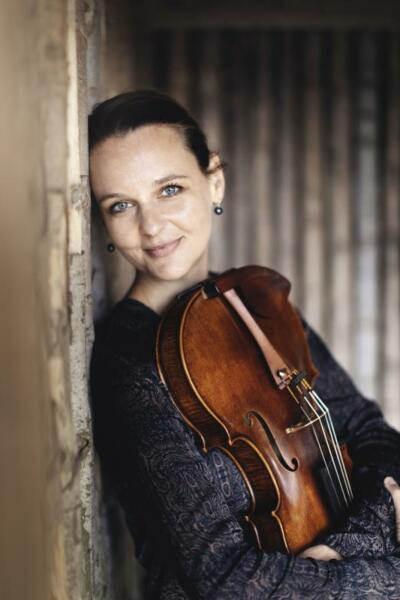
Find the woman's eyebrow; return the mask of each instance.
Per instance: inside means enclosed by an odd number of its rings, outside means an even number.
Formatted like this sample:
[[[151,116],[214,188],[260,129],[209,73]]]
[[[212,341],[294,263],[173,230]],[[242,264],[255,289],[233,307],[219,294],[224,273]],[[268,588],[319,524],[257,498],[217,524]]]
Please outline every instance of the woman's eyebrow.
[[[117,193],[109,193],[111,194],[106,194],[101,196],[98,201],[99,203],[99,204],[105,201],[106,200],[113,198],[120,198],[127,197],[123,194]]]
[[[183,178],[189,178],[189,177],[185,175],[173,174],[169,174],[169,175],[153,181],[153,185],[157,185],[161,184],[170,179]]]
[[[163,183],[171,179],[184,178],[189,178],[188,176],[181,174],[183,175],[177,174],[170,174],[168,175],[163,177],[159,179],[153,181],[153,185],[158,185]],[[99,204],[105,201],[106,200],[113,198],[119,198],[128,197],[124,194],[120,193],[109,193],[111,194],[106,194],[101,196],[98,200]]]

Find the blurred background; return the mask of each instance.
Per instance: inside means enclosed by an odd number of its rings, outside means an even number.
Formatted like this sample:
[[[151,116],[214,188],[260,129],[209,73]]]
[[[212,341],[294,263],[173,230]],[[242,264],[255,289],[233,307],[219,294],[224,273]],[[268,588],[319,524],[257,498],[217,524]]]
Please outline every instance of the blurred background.
[[[4,520],[1,550],[0,590],[7,600],[31,598],[132,600],[140,598],[140,574],[133,558],[134,549],[118,506],[101,474],[92,444],[88,389],[88,369],[94,322],[124,295],[135,273],[119,255],[106,253],[107,236],[90,207],[87,156],[87,114],[96,102],[126,90],[149,87],[167,92],[187,106],[205,130],[211,146],[228,164],[224,215],[217,220],[211,246],[211,269],[216,270],[253,263],[276,268],[292,281],[292,299],[368,397],[378,401],[391,425],[400,428],[400,4],[392,1],[249,1],[169,0],[28,0],[19,3],[3,2],[0,11],[1,42],[0,63],[2,81],[0,162],[2,189],[2,294],[1,395],[3,412],[0,453],[4,483],[1,504]]]

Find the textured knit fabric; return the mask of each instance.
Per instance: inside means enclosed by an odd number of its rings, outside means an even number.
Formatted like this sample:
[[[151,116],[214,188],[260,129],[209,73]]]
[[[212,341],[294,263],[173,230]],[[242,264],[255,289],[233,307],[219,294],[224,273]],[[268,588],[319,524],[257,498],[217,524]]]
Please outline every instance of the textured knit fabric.
[[[134,539],[137,557],[146,570],[146,600],[176,600],[291,599],[400,600],[400,551],[395,539],[395,516],[391,497],[381,483],[385,475],[392,475],[400,482],[400,435],[385,422],[377,404],[363,397],[314,331],[304,323],[313,359],[320,373],[315,388],[328,405],[339,438],[347,442],[355,465],[354,483],[356,498],[351,514],[339,530],[320,540],[334,548],[345,558],[341,561],[320,561],[260,551],[243,525],[242,516],[249,503],[248,491],[236,466],[222,451],[215,449],[206,454],[201,451],[196,437],[182,419],[157,374],[155,362],[155,338],[160,316],[137,300],[123,299],[97,326],[91,366],[91,385],[95,443],[104,468],[111,478]]]

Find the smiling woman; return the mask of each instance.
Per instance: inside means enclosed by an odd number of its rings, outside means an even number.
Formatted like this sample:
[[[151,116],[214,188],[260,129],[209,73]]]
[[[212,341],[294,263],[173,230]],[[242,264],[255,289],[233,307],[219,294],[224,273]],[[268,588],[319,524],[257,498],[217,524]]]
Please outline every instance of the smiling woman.
[[[109,135],[97,141],[90,154],[91,185],[93,193],[99,204],[104,224],[113,242],[120,252],[137,269],[137,276],[127,296],[144,301],[157,312],[162,312],[174,295],[206,277],[208,270],[208,247],[211,231],[212,208],[221,204],[224,192],[224,178],[221,162],[217,152],[211,156],[206,169],[202,163],[202,158],[191,151],[182,121],[175,123],[144,123],[123,135],[119,134]],[[91,127],[95,127],[96,110],[92,116]],[[141,102],[145,104],[144,94]]]
[[[385,422],[377,405],[363,397],[317,335],[303,320],[311,356],[319,374],[314,387],[327,403],[339,439],[346,439],[354,465],[353,484],[356,498],[349,515],[333,531],[299,557],[263,551],[255,546],[243,518],[253,500],[241,471],[225,452],[215,447],[206,454],[176,408],[158,375],[155,358],[156,336],[161,318],[177,294],[209,279],[208,247],[214,216],[221,214],[225,187],[223,164],[217,152],[210,152],[203,131],[185,109],[165,95],[147,90],[119,95],[97,106],[89,119],[91,189],[108,235],[119,252],[136,270],[136,276],[125,296],[97,326],[91,366],[91,384],[95,443],[104,466],[111,476],[134,539],[137,557],[147,571],[145,598],[171,600],[248,598],[253,600],[276,599],[391,599],[400,598],[400,555],[395,523],[395,511],[400,512],[397,483],[391,479],[383,485],[385,476],[400,477],[400,435]],[[216,376],[223,357],[215,356]],[[203,352],[212,353],[212,339]]]

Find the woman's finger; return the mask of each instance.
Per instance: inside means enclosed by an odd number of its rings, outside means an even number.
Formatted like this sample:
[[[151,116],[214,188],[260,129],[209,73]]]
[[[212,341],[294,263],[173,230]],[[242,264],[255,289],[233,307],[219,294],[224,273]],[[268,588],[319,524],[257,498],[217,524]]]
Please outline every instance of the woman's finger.
[[[340,554],[331,548],[323,544],[319,544],[308,548],[299,554],[300,557],[305,558],[313,558],[319,560],[323,560],[327,561],[335,559],[336,560],[341,560],[342,558]]]
[[[396,539],[400,544],[400,487],[397,483],[393,478],[389,476],[384,479],[384,484],[386,488],[390,493],[392,497],[394,503],[396,524]]]

